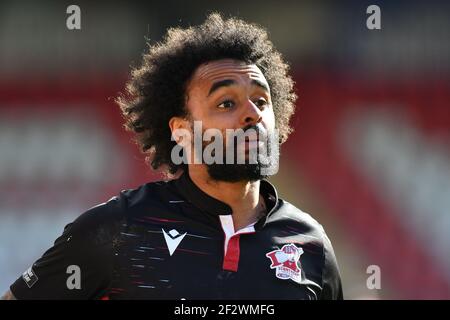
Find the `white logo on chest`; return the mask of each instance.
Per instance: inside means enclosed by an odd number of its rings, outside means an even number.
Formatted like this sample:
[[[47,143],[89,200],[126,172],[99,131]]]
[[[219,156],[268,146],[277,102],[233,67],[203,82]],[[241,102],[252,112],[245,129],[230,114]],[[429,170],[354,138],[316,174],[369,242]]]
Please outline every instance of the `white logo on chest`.
[[[163,233],[167,246],[168,247],[170,256],[172,256],[176,249],[183,239],[187,233],[181,234],[176,230],[174,229],[171,230],[167,233],[164,229],[162,229]]]

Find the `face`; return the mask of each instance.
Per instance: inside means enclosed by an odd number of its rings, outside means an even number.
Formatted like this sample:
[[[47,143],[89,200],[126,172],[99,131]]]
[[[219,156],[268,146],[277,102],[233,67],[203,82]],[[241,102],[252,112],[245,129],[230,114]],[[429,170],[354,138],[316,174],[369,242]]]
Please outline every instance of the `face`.
[[[274,129],[275,122],[269,86],[264,76],[257,66],[233,60],[224,59],[203,64],[197,69],[187,87],[187,107],[193,119],[203,121],[203,128],[236,129],[258,124],[262,125],[266,129]]]
[[[186,106],[190,115],[190,119],[172,118],[171,123],[171,128],[188,128],[192,130],[194,121],[201,121],[203,133],[208,129],[217,129],[222,132],[224,139],[224,153],[226,153],[226,147],[232,142],[227,140],[226,129],[252,129],[259,133],[269,134],[275,131],[275,121],[269,86],[263,74],[257,66],[230,59],[224,59],[206,63],[198,67],[188,84],[186,90]],[[261,164],[211,164],[207,166],[211,178],[218,180],[232,181],[247,180],[257,180],[261,178]],[[248,142],[244,142],[235,146],[235,152],[245,152],[247,157],[250,148],[260,146],[257,141]]]

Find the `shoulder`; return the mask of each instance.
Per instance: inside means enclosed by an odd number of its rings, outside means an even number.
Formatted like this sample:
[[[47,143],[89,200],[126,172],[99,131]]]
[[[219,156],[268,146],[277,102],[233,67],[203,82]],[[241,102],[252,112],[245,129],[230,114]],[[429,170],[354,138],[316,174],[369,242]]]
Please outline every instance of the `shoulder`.
[[[326,232],[322,224],[320,223],[308,213],[303,211],[287,201],[279,198],[279,208],[276,214],[275,219],[282,219],[284,222],[297,227],[297,229],[303,233],[316,238],[316,239],[320,244],[323,248],[325,256],[330,256],[334,257],[334,251],[332,246],[331,241]]]
[[[118,230],[120,224],[131,215],[133,214],[133,211],[139,211],[139,208],[157,205],[163,202],[163,198],[166,197],[171,187],[169,182],[159,181],[145,184],[133,189],[126,189],[121,191],[107,201],[94,206],[88,209],[79,216],[71,223],[66,226],[65,230],[70,231],[71,234],[83,234],[85,238],[92,240],[92,237],[85,237],[91,234],[97,241],[101,241],[102,236],[107,237]]]
[[[275,210],[274,214],[269,217],[270,221],[273,222],[279,221],[297,228],[303,233],[308,234],[317,238],[323,241],[327,237],[324,229],[322,225],[314,218],[310,214],[305,212],[289,202],[285,200],[280,198],[278,201],[277,207]]]
[[[169,181],[159,181],[147,183],[142,185],[137,188],[133,189],[122,190],[119,195],[118,200],[121,204],[122,208],[130,209],[137,208],[143,206],[155,205],[159,203],[163,203],[170,199],[177,193],[174,184],[174,179]]]

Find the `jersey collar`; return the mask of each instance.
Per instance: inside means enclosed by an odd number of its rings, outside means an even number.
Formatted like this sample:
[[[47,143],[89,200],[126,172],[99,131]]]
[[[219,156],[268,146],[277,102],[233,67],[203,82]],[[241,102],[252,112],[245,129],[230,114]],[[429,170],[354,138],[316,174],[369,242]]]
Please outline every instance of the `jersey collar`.
[[[186,171],[175,181],[175,185],[179,193],[186,199],[201,210],[214,215],[227,215],[232,214],[231,207],[225,203],[209,195],[200,189],[191,179],[187,171]],[[278,203],[278,195],[274,186],[268,181],[264,179],[260,181],[260,193],[264,198],[268,211],[266,218],[276,210]]]

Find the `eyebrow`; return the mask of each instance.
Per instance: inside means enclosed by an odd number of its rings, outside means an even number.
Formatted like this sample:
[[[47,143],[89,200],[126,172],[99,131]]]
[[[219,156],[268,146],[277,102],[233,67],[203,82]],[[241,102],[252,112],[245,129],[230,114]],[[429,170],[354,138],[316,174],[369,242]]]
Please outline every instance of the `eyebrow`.
[[[232,85],[236,85],[236,81],[235,81],[231,79],[224,79],[226,80],[221,80],[214,83],[213,84],[210,89],[208,93],[208,97],[209,96],[220,88],[223,87],[227,87]],[[269,87],[263,82],[259,80],[253,79],[251,82],[252,85],[255,85],[261,88],[267,92],[270,92]]]

